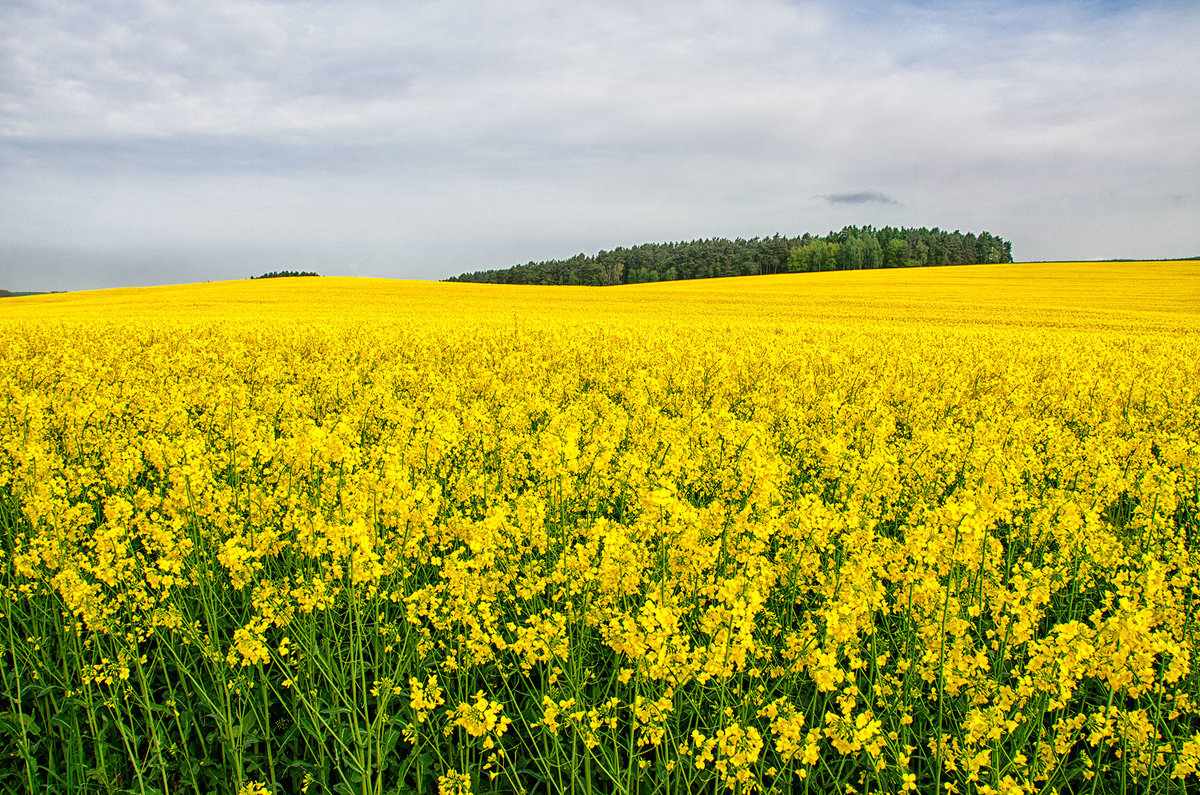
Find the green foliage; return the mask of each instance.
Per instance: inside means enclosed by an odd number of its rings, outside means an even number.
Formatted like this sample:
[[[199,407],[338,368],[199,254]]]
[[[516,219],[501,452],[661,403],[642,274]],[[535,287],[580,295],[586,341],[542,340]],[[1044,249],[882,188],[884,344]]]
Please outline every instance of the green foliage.
[[[815,272],[839,269],[839,254],[842,247],[839,243],[828,241],[822,238],[816,238],[792,250],[788,262],[788,271],[793,272]]]
[[[461,274],[446,281],[521,284],[606,286],[672,280],[819,271],[1011,262],[1011,243],[987,233],[946,232],[939,229],[886,227],[879,229],[868,227],[847,227],[822,237],[806,234],[796,238],[779,236],[732,240],[716,238],[674,243],[650,243],[604,251],[590,257],[581,253],[565,260],[534,261],[508,268]]]
[[[317,272],[303,271],[286,271],[273,271],[265,273],[257,277],[251,276],[251,280],[258,279],[278,278],[291,277],[320,276]]]

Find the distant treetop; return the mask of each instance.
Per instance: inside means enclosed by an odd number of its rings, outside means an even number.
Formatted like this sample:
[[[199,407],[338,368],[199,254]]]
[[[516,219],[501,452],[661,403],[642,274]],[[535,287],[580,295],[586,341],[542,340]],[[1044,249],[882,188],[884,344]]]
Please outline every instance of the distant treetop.
[[[823,236],[775,237],[731,240],[718,238],[675,243],[649,243],[587,256],[581,253],[567,260],[553,260],[463,274],[446,281],[558,285],[592,285],[601,286],[686,279],[803,272],[1012,262],[1011,243],[989,233],[949,232],[936,228],[850,227]]]
[[[293,277],[320,276],[317,272],[299,271],[274,271],[265,273],[257,277],[251,276],[250,280],[259,279]]]

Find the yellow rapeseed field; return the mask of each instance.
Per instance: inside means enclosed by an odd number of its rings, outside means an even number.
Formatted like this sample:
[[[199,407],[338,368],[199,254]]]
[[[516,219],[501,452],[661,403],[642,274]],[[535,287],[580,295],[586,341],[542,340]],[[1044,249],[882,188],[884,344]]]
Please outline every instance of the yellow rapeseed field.
[[[1197,655],[1200,561],[1200,262],[1026,264],[764,276],[603,288],[527,287],[324,278],[277,279],[11,298],[0,302],[0,777],[4,791],[203,793],[727,792],[902,793],[1182,792],[1200,787],[1200,676]]]

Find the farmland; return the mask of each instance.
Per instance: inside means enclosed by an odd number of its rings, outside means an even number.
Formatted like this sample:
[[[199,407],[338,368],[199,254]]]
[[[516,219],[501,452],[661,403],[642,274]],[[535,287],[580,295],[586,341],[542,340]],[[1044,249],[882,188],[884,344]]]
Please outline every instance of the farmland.
[[[1200,784],[1200,673],[1196,669],[1200,564],[1200,262],[1016,264],[763,276],[593,288],[453,284],[353,279],[276,279],[12,298],[0,305],[0,742],[0,784],[14,791],[178,793],[653,792],[1183,792]]]

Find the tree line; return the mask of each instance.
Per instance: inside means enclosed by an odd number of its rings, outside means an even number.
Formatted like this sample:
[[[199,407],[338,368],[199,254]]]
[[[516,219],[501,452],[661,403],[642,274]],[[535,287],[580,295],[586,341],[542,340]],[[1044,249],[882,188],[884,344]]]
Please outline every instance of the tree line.
[[[931,266],[1012,262],[1011,243],[989,233],[949,232],[937,228],[847,227],[823,236],[803,235],[799,237],[774,236],[732,240],[716,238],[673,243],[651,243],[599,252],[592,257],[581,253],[566,260],[533,261],[503,269],[485,270],[450,277],[446,281],[518,284],[602,286],[688,279],[819,271]]]
[[[257,277],[253,276],[250,277],[251,280],[260,279],[276,278],[295,277],[320,276],[317,272],[301,271],[293,271],[286,270],[282,271],[273,271],[265,273]]]

